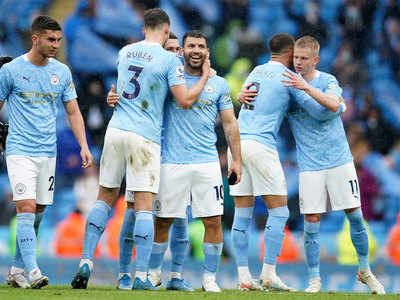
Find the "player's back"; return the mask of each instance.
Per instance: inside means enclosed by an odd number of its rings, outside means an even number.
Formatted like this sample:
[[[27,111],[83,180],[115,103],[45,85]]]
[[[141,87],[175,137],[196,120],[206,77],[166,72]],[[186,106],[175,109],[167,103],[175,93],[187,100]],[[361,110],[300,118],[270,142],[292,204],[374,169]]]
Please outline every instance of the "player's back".
[[[277,134],[283,119],[287,111],[291,97],[288,88],[284,86],[281,81],[285,78],[282,75],[287,68],[279,62],[271,61],[263,65],[257,66],[250,74],[247,79],[245,84],[254,83],[254,87],[258,90],[258,94],[251,105],[242,105],[238,120],[241,139],[253,139],[276,150],[276,144]]]
[[[142,41],[137,43],[131,44],[121,49],[119,54],[118,69],[118,79],[117,88],[120,99],[116,106],[111,120],[109,126],[123,130],[131,131],[160,144],[161,127],[164,103],[169,87],[175,85],[184,84],[183,68],[179,60],[175,54],[165,51],[160,44]]]
[[[314,118],[303,108],[293,100],[288,112],[288,120],[293,134],[296,141],[297,155],[300,171],[322,170],[338,166],[353,160],[349,147],[341,118],[338,116],[332,119],[320,121]],[[317,71],[315,78],[309,84],[325,93],[335,94],[341,98],[342,89],[340,88],[336,79],[333,75],[323,72]]]

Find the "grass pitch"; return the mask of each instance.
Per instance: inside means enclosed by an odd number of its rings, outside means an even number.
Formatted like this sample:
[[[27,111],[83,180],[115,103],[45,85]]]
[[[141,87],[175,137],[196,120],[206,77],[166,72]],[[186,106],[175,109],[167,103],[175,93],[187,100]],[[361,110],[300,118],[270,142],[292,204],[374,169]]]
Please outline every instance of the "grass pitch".
[[[396,294],[385,295],[381,296],[363,293],[327,292],[323,292],[316,294],[308,294],[301,292],[288,293],[280,292],[243,292],[236,290],[225,290],[221,293],[206,293],[200,290],[193,292],[176,292],[163,290],[153,291],[121,291],[117,290],[113,287],[89,286],[88,290],[74,290],[69,286],[52,286],[46,287],[40,290],[20,289],[12,288],[5,285],[0,285],[0,300],[43,300],[49,299],[62,300],[99,300],[103,299],[112,300],[135,300],[139,299],[164,300],[199,299],[215,300],[238,299],[248,300],[269,299],[279,300],[283,299],[298,300],[306,299],[311,300],[321,299],[325,300],[350,300],[361,299],[365,300],[376,299],[400,299],[400,295]]]

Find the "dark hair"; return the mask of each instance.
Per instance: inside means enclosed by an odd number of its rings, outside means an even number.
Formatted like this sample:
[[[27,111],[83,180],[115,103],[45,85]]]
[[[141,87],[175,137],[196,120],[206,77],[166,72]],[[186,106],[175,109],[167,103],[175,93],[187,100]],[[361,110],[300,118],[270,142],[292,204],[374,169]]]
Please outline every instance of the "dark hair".
[[[283,33],[282,33],[274,35],[269,42],[269,47],[272,55],[273,54],[282,54],[288,51],[289,50],[294,48],[294,43],[295,43],[294,39],[291,35]]]
[[[205,39],[207,45],[207,38],[204,33],[203,33],[199,30],[193,30],[186,32],[183,37],[182,42],[183,47],[185,44],[186,39],[189,37],[197,38],[201,38]]]
[[[168,14],[163,10],[159,8],[152,8],[154,9],[149,9],[144,12],[144,27],[153,29],[163,24],[167,24],[170,25],[170,20]]]
[[[178,38],[174,33],[170,31],[168,39],[177,39],[178,41]]]
[[[0,57],[0,68],[5,64],[12,61],[13,59],[13,57],[9,56],[2,56],[4,57]]]
[[[48,16],[37,16],[33,21],[31,27],[31,33],[39,33],[44,31],[45,30],[61,31],[62,29],[59,23],[55,20]]]

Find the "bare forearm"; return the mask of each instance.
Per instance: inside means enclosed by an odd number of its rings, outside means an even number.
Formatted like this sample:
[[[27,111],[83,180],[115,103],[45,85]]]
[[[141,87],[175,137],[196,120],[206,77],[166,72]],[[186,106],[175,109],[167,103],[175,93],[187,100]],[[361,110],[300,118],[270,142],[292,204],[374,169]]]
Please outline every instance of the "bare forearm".
[[[80,111],[75,111],[74,113],[70,114],[68,114],[68,120],[70,124],[71,128],[71,129],[81,148],[86,147],[88,147],[87,142],[85,130],[84,122],[81,114]]]
[[[191,105],[197,100],[201,93],[208,79],[208,76],[202,75],[198,81],[192,86],[188,89],[187,97],[187,101],[189,106]]]
[[[308,86],[308,88],[304,90],[307,94],[317,101],[320,104],[326,108],[334,112],[335,112],[339,109],[340,99],[341,98],[336,95],[323,93],[320,89],[315,88],[311,86]]]
[[[232,155],[233,160],[236,161],[241,162],[241,156],[240,137],[239,130],[237,120],[227,123],[229,124],[224,124],[224,130],[227,142]]]

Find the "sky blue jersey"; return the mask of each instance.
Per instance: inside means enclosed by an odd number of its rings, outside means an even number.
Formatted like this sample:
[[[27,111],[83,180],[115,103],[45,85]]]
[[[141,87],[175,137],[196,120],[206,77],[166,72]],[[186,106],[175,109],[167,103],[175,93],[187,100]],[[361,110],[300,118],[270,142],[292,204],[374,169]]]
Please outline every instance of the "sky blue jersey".
[[[167,101],[164,118],[162,148],[162,163],[169,163],[183,164],[192,163],[202,163],[218,161],[219,158],[215,144],[217,140],[215,129],[216,121],[219,111],[233,108],[232,102],[230,96],[230,89],[225,79],[217,76],[210,77],[196,102],[188,109],[183,109],[172,99]],[[188,88],[195,84],[200,78],[200,76],[192,76],[185,73],[185,77]]]
[[[342,165],[353,160],[345,133],[342,121],[339,115],[342,111],[342,106],[337,112],[333,113],[320,105],[308,95],[305,92],[297,90],[297,101],[293,101],[290,106],[288,113],[288,121],[296,142],[298,164],[300,171],[310,171],[327,169]],[[316,75],[313,80],[309,83],[312,87],[318,88],[323,92],[341,96],[342,92],[335,77],[327,73],[317,71]],[[313,103],[320,108],[320,115],[313,115],[301,106],[305,102]]]
[[[56,117],[58,110],[58,105],[61,101],[66,102],[76,98],[77,97],[70,70],[67,66],[52,58],[50,58],[46,66],[38,66],[34,65],[30,62],[25,54],[4,65],[0,70],[0,101],[6,101],[9,114],[9,132],[6,144],[6,155],[15,155],[38,156],[52,157],[56,156]]]
[[[251,103],[251,105],[243,104],[238,119],[241,140],[251,139],[255,140],[267,146],[276,150],[277,139],[277,135],[282,122],[287,112],[291,98],[292,98],[290,89],[284,86],[281,81],[286,78],[282,75],[287,68],[281,63],[274,61],[269,61],[268,63],[255,67],[246,80],[245,84],[254,83],[252,87],[258,90],[258,94]]]
[[[164,50],[160,44],[142,41],[125,46],[120,50],[118,61],[118,74],[117,91],[120,97],[119,101],[115,107],[109,126],[111,127],[134,132],[150,140],[159,144],[161,143],[161,128],[165,101],[169,87],[177,85],[185,84],[183,70],[183,66],[176,54]]]

